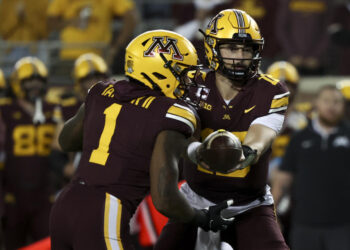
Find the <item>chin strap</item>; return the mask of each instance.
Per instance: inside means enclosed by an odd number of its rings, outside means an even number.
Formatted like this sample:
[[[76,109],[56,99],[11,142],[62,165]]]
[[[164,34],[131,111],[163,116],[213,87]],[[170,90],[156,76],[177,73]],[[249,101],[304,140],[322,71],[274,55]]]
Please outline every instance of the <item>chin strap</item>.
[[[41,98],[37,98],[35,101],[35,108],[33,118],[33,123],[35,124],[39,123],[41,124],[45,123],[46,120],[43,112],[42,101],[42,99]]]

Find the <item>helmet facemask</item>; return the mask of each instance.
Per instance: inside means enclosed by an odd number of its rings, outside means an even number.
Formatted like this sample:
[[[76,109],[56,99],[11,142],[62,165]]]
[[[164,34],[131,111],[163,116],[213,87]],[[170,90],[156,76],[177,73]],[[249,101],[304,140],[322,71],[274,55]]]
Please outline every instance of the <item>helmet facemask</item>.
[[[204,36],[204,46],[209,68],[219,72],[232,81],[232,84],[236,86],[241,87],[246,84],[248,80],[257,74],[261,59],[260,55],[263,48],[264,40],[261,34],[258,26],[254,19],[245,12],[241,10],[233,9],[228,9],[220,12],[209,22],[205,31],[199,30]],[[248,58],[247,57],[229,58],[221,53],[220,48],[223,44],[228,44],[234,46],[242,46],[252,49],[252,56]],[[229,66],[228,60],[232,60],[232,65]],[[248,60],[250,61],[249,65],[245,62]]]
[[[165,64],[164,63],[164,67],[169,69],[179,83],[174,90],[173,93],[176,98],[184,101],[197,109],[199,106],[200,100],[190,100],[189,95],[190,89],[195,88],[199,88],[204,87],[196,82],[203,67],[202,65],[188,65],[177,62],[174,63],[172,60],[167,60],[161,52],[160,55]]]
[[[11,75],[11,82],[10,84],[12,93],[19,99],[26,99],[27,101],[34,102],[38,98],[42,98],[45,96],[47,88],[47,82],[48,72],[46,67],[43,62],[39,59],[35,57],[24,57],[17,61],[14,67],[14,69]]]
[[[251,44],[246,42],[228,42],[230,43],[225,42],[223,43],[219,42],[218,47],[218,52],[217,59],[218,57],[219,66],[218,70],[225,76],[234,82],[241,86],[245,84],[247,80],[251,78],[256,75],[261,62],[259,46],[255,44]],[[245,46],[241,49],[250,48],[252,51],[252,56],[250,57],[244,58],[223,57],[220,51],[220,46],[224,45],[229,44],[233,46],[237,45],[241,45]],[[233,64],[228,63],[229,60],[231,60]],[[245,65],[247,61],[249,61],[249,65]],[[227,67],[228,64],[232,67]]]
[[[221,72],[224,76],[230,79],[236,85],[240,87],[244,85],[248,80],[256,75],[262,59],[260,55],[262,51],[264,42],[263,39],[260,41],[255,41],[250,38],[249,34],[243,34],[247,36],[244,38],[237,38],[236,35],[242,35],[236,33],[233,39],[223,39],[213,38],[207,35],[202,31],[201,32],[205,37],[206,42],[211,48],[213,56],[211,63],[213,65],[207,65],[212,68],[217,67],[217,71]],[[242,58],[224,57],[219,48],[224,45],[237,46],[241,45],[243,48],[251,48],[252,52],[252,57]],[[228,60],[232,60],[232,67],[226,67],[229,63]],[[249,65],[245,65],[245,61],[250,61]],[[218,64],[218,67],[215,65]]]
[[[47,82],[46,78],[44,78],[38,75],[33,75],[32,77],[25,79],[24,78],[21,82],[22,88],[25,94],[24,97],[27,101],[34,103],[38,98],[42,98],[46,95],[47,89]]]

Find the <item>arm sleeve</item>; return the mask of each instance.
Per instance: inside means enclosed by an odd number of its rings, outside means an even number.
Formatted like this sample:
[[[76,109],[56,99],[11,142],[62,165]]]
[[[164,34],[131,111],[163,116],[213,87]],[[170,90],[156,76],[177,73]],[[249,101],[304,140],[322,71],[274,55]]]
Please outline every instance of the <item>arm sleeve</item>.
[[[277,93],[272,97],[271,104],[269,109],[268,114],[278,114],[285,115],[286,111],[288,107],[289,99],[290,92],[283,88],[284,87],[279,87]]]
[[[284,115],[283,115],[276,113],[272,113],[274,114],[269,114],[265,116],[255,119],[251,124],[252,125],[256,124],[260,124],[270,128],[277,132],[278,133],[281,131],[284,120]]]

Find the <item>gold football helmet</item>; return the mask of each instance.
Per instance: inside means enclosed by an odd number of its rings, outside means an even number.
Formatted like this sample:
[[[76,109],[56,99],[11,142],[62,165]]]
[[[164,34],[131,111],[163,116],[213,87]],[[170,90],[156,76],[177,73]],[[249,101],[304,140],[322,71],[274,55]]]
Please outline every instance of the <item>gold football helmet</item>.
[[[46,84],[48,75],[48,71],[46,67],[42,61],[36,57],[29,56],[20,59],[16,63],[13,72],[12,71],[10,85],[13,92],[16,97],[21,99],[26,98],[26,91],[24,90],[22,85],[23,81],[34,78],[39,79]]]
[[[94,53],[87,53],[78,57],[75,62],[74,67],[73,73],[74,81],[74,88],[76,92],[85,95],[87,89],[89,89],[92,85],[98,81],[103,80],[109,77],[108,67],[104,59],[100,56]]]
[[[201,31],[205,38],[204,41],[206,57],[210,68],[222,72],[223,75],[234,81],[244,84],[246,80],[256,75],[261,61],[260,53],[262,52],[264,41],[263,37],[262,37],[258,26],[254,19],[245,12],[237,9],[227,9],[218,13],[208,24],[205,32]],[[253,58],[235,59],[233,60],[250,60],[251,62],[249,66],[244,69],[236,68],[232,61],[233,68],[226,68],[223,61],[225,59],[234,59],[232,58],[225,58],[221,55],[219,46],[223,44],[227,44],[242,45],[251,47],[253,51]]]
[[[295,66],[292,64],[286,61],[277,61],[269,66],[266,73],[272,76],[272,77],[291,84],[298,85],[299,81],[299,74]]]
[[[78,57],[75,62],[73,75],[74,75],[75,82],[79,82],[81,79],[94,75],[108,75],[108,68],[106,63],[104,59],[98,55],[93,53],[87,53]]]
[[[350,101],[350,79],[345,79],[343,80],[342,80],[336,83],[337,88],[341,91],[344,97],[347,101]]]
[[[142,34],[133,39],[126,48],[125,63],[125,75],[143,84],[152,89],[162,91],[164,95],[173,98],[177,98],[186,99],[187,89],[195,84],[194,80],[197,76],[201,68],[198,64],[198,58],[196,50],[189,40],[177,33],[165,30],[154,30]]]

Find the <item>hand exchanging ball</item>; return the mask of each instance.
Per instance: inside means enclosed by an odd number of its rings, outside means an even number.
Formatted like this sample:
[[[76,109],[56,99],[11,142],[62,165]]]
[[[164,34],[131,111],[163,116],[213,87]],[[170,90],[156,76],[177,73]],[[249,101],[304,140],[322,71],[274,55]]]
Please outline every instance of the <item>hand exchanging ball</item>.
[[[196,156],[198,162],[202,167],[206,168],[211,171],[223,173],[225,174],[231,172],[234,167],[238,164],[243,157],[242,150],[242,146],[240,140],[233,134],[223,129],[219,129],[208,136],[198,148]]]

